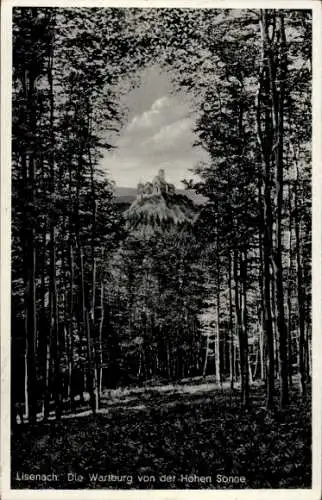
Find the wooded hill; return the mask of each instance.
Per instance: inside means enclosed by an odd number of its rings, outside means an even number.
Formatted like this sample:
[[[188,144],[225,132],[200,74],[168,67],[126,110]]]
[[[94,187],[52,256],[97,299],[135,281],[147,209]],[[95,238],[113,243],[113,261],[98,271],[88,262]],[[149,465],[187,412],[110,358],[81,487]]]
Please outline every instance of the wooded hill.
[[[115,186],[114,190],[115,198],[116,203],[125,204],[130,204],[136,199],[137,193],[137,188],[133,188],[121,187]],[[177,194],[183,194],[193,201],[195,204],[200,205],[206,203],[206,198],[201,195],[198,195],[194,190],[184,189],[176,189]]]

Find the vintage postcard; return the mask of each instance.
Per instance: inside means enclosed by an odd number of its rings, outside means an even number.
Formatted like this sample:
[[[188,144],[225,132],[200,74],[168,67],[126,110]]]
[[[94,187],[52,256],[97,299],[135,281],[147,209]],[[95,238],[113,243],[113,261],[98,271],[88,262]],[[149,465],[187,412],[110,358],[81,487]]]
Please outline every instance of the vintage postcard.
[[[45,1],[3,0],[1,15],[1,100],[1,196],[2,494],[4,500],[18,498],[114,498],[150,496],[169,499],[185,496],[244,498],[321,498],[321,73],[321,4],[317,1],[294,2],[90,1]]]

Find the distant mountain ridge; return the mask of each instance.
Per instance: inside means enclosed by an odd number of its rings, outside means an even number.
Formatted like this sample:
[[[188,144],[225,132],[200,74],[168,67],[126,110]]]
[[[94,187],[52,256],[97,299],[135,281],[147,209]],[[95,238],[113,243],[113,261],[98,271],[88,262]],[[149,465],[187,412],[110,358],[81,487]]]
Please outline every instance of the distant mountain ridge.
[[[114,191],[117,203],[127,203],[131,204],[135,200],[137,196],[137,188],[125,187],[120,187],[116,186]],[[203,205],[207,200],[203,195],[195,193],[195,191],[191,190],[180,189],[176,189],[176,193],[186,196],[197,205]]]

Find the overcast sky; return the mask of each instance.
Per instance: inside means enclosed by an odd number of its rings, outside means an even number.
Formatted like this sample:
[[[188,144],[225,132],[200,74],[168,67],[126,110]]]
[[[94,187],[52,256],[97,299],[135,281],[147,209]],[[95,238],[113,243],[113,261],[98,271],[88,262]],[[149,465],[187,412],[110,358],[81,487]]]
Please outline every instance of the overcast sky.
[[[136,187],[139,181],[150,181],[161,167],[166,171],[166,180],[174,184],[178,187],[182,187],[181,180],[193,176],[189,171],[199,160],[206,159],[206,153],[199,148],[191,147],[196,138],[192,131],[195,121],[195,117],[189,108],[189,97],[183,93],[175,95],[171,94],[172,87],[168,75],[160,72],[158,67],[152,67],[142,73],[142,83],[139,88],[134,89],[123,98],[123,102],[129,110],[128,120],[120,134],[113,142],[118,148],[112,152],[107,152],[102,161],[103,167],[118,186],[129,187]]]

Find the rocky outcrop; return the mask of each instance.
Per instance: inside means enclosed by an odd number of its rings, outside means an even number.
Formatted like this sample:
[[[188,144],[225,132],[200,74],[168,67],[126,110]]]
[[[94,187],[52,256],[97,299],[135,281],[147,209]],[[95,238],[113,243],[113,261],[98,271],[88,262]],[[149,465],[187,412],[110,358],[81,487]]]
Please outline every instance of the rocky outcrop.
[[[165,179],[165,172],[161,169],[151,182],[139,183],[137,189],[137,196],[129,208],[124,214],[131,229],[139,230],[145,232],[152,233],[156,230],[163,230],[168,229],[177,225],[190,224],[194,222],[197,216],[197,210],[195,205],[188,197],[183,194],[177,193],[173,184],[167,183]]]

